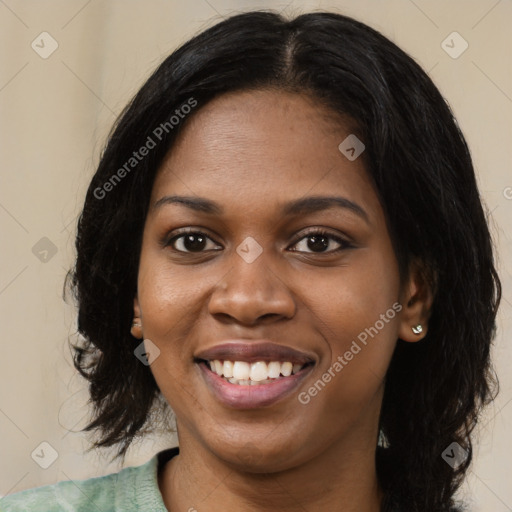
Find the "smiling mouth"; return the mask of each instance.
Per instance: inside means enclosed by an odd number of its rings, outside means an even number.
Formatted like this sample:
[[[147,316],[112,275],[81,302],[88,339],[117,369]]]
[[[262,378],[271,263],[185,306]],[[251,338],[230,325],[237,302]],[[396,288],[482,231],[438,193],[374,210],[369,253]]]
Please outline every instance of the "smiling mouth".
[[[306,368],[314,364],[310,362],[304,364],[287,361],[258,361],[252,362],[224,360],[206,360],[198,359],[197,362],[201,364],[230,384],[238,386],[256,386],[268,384],[278,381],[297,374]]]

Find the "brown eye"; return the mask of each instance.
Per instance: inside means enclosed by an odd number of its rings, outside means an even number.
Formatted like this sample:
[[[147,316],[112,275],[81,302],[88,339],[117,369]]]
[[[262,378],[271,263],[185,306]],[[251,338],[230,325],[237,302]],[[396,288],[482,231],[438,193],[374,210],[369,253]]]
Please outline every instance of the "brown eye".
[[[168,243],[173,249],[179,252],[192,253],[198,253],[207,250],[215,250],[221,247],[216,244],[207,236],[203,233],[199,232],[189,232],[173,237]]]
[[[349,247],[351,245],[346,241],[335,235],[322,231],[315,231],[309,233],[294,244],[294,246],[299,248],[293,249],[298,252],[315,253],[334,253]]]

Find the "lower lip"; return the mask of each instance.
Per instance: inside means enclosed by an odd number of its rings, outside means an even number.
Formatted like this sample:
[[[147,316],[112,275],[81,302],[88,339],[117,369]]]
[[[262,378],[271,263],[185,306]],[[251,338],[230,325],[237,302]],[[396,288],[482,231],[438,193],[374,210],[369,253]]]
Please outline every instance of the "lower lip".
[[[270,383],[255,385],[239,385],[230,383],[210,370],[204,363],[197,363],[209,388],[221,403],[235,409],[252,409],[259,408],[271,405],[291,394],[299,385],[302,380],[309,374],[313,367],[313,364],[288,377],[281,377]]]

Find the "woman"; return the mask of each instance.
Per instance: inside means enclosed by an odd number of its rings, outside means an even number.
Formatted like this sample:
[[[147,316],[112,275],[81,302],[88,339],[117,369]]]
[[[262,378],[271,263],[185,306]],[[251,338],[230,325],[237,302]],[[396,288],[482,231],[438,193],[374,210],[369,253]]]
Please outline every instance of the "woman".
[[[96,414],[87,429],[100,432],[96,446],[117,446],[121,458],[134,438],[157,421],[164,398],[175,415],[180,447],[157,454],[146,465],[82,483],[65,482],[4,498],[2,510],[28,510],[275,511],[454,511],[454,495],[471,463],[471,432],[493,389],[489,356],[500,292],[491,242],[467,146],[449,109],[433,83],[414,61],[382,35],[353,19],[330,13],[305,14],[289,21],[274,13],[253,12],[231,17],[195,37],[169,56],[140,90],[116,124],[91,183],[78,227],[76,264],[71,282],[79,304],[79,330],[85,341],[75,349],[75,366],[88,379]]]

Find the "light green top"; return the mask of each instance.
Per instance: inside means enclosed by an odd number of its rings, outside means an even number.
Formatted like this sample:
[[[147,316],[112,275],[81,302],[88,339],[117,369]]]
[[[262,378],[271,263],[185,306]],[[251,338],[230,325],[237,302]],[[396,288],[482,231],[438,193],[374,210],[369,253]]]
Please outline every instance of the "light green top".
[[[0,512],[132,512],[136,511],[151,512],[167,512],[158,485],[158,470],[160,457],[160,464],[178,453],[177,449],[163,451],[156,455],[143,465],[135,467],[126,468],[117,473],[101,477],[78,481],[67,481],[23,491],[0,498]]]

